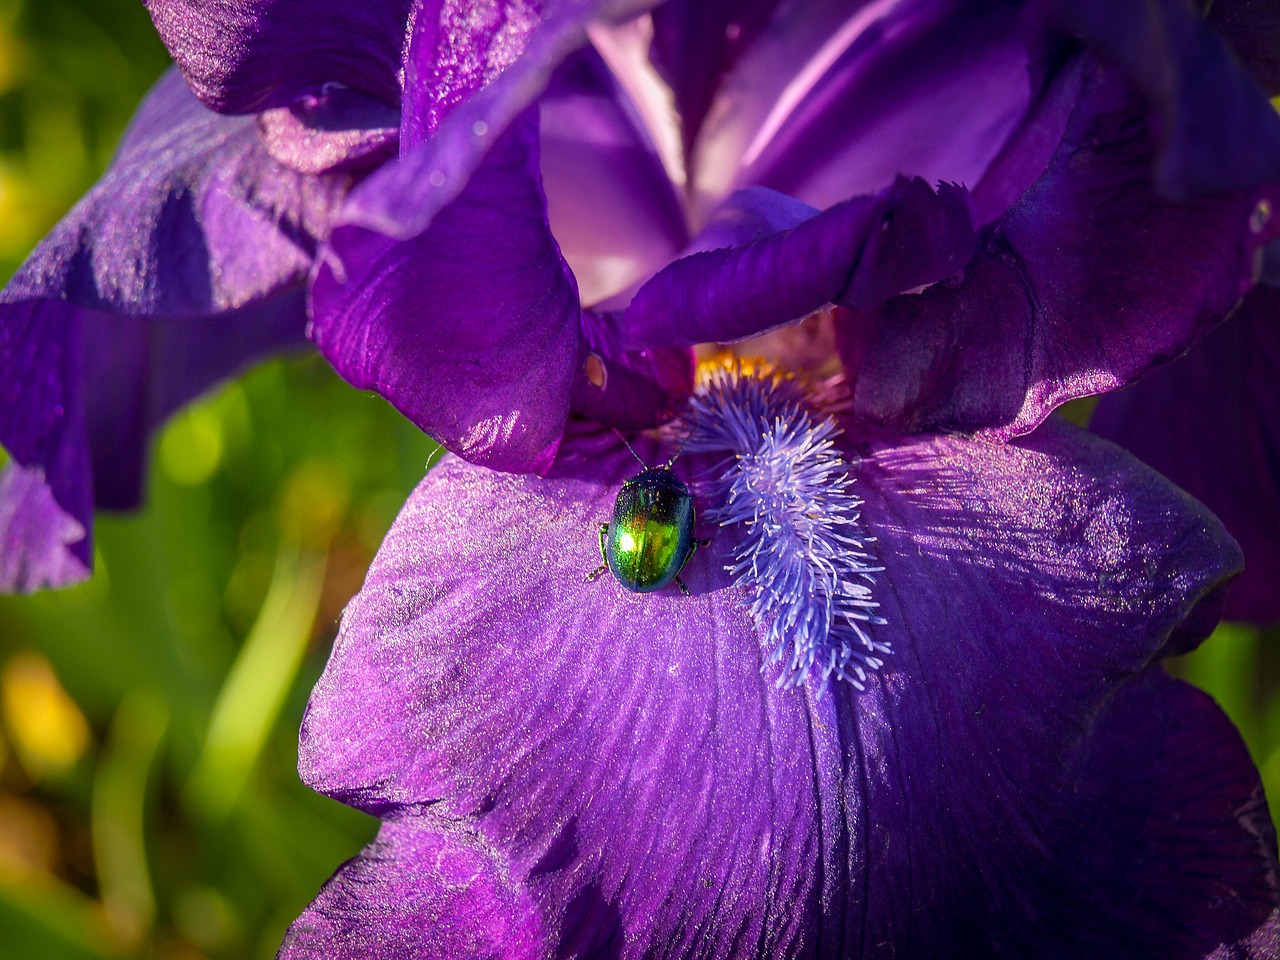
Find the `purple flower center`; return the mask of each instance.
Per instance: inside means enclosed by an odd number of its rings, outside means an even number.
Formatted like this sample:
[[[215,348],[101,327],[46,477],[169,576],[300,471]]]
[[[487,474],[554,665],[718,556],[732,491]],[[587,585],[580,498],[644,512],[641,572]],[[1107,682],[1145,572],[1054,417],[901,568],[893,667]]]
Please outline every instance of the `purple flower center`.
[[[716,466],[708,518],[722,526],[739,525],[743,535],[726,570],[750,593],[752,615],[759,621],[767,664],[785,664],[777,684],[789,689],[816,675],[822,692],[832,675],[861,690],[869,672],[884,665],[880,655],[891,653],[890,645],[873,639],[866,627],[885,623],[872,596],[873,575],[883,569],[867,551],[868,538],[860,526],[860,500],[853,492],[852,468],[833,443],[840,431],[830,419],[809,410],[798,382],[748,373],[739,367],[718,369],[708,376],[691,401],[689,449],[726,455]]]

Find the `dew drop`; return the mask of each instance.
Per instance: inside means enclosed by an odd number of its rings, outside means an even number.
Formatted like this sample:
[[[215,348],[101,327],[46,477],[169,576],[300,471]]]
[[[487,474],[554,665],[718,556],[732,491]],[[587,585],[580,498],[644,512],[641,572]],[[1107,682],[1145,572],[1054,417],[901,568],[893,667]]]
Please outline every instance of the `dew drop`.
[[[589,353],[584,363],[583,369],[588,382],[598,389],[603,390],[607,382],[607,372],[604,362],[600,356],[594,353]]]

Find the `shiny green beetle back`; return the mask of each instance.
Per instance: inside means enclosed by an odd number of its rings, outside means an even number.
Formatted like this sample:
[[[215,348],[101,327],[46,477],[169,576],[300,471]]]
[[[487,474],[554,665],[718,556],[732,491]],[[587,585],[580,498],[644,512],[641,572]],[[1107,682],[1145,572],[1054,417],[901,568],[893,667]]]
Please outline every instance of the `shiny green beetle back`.
[[[643,593],[660,589],[675,579],[693,551],[695,514],[692,497],[686,485],[667,467],[649,468],[625,483],[616,500],[612,517],[602,538],[604,559],[611,573],[628,590]]]

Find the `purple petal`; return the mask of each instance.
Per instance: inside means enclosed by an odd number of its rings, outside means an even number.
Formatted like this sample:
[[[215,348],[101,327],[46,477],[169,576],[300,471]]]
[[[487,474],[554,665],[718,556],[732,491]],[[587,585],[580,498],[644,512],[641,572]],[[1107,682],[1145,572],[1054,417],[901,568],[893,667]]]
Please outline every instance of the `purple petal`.
[[[464,0],[449,0],[416,21],[405,65],[405,97],[402,104],[402,159],[381,169],[348,200],[342,222],[406,240],[426,230],[438,209],[461,192],[493,142],[540,96],[560,62],[586,42],[586,25],[595,17],[606,15],[613,7],[638,6],[643,0],[560,0],[539,11],[532,2],[518,2],[480,11]]]
[[[89,565],[88,538],[81,539],[61,566],[52,560],[72,523],[87,531],[91,524],[91,506],[132,507],[140,500],[148,434],[179,406],[254,359],[303,344],[305,314],[302,286],[318,239],[349,184],[347,176],[308,177],[281,166],[266,153],[252,118],[226,118],[204,109],[172,72],[148,95],[109,173],[35,251],[0,296],[0,441],[27,473],[43,482],[67,522],[50,522],[51,538],[37,537],[22,548],[29,569],[68,570]],[[42,522],[21,528],[34,537]]]
[[[315,901],[289,929],[277,960],[361,960],[372,957],[411,957],[417,960],[533,960],[540,956],[538,923],[527,894],[510,881],[498,854],[476,838],[428,817],[383,824],[377,839],[356,858],[345,864],[320,892]]]
[[[1115,906],[1143,896],[1143,942],[1184,946],[1249,937],[1274,905],[1275,854],[1260,814],[1258,779],[1224,721],[1149,669],[1158,656],[1194,644],[1213,624],[1202,613],[1240,560],[1211,515],[1117,449],[1058,424],[1008,448],[959,438],[864,442],[859,473],[865,520],[886,570],[876,586],[894,651],[863,694],[839,684],[820,700],[810,686],[786,692],[775,687],[740,590],[726,586],[731,533],[722,529],[683,571],[692,593],[630,594],[609,578],[588,585],[583,575],[599,563],[597,527],[635,461],[609,434],[574,434],[547,478],[503,475],[447,460],[411,496],[352,605],[304,721],[299,758],[303,779],[330,796],[383,815],[427,807],[496,850],[542,921],[543,954],[690,957],[992,955],[1004,945],[1032,942],[1038,956],[1083,956],[1079,944],[1138,939]],[[1029,889],[1071,892],[1060,905],[1025,897]],[[1133,732],[1132,713],[1159,732],[1151,744]],[[381,927],[374,904],[371,925],[347,933],[370,941]],[[665,452],[642,442],[639,454],[656,462]]]
[[[1280,94],[1280,9],[1274,5],[1259,3],[1254,0],[1215,0],[1206,14],[1207,21],[1217,34],[1223,38],[1234,53],[1243,63],[1269,96]]]
[[[91,558],[88,535],[94,507],[125,509],[136,507],[142,499],[150,435],[173,412],[217,382],[236,373],[255,360],[302,346],[303,290],[298,285],[235,311],[210,316],[149,318],[115,316],[54,301],[35,301],[0,307],[0,440],[16,462],[0,496],[4,551],[0,559],[0,591],[60,586],[87,575]]]
[[[351,182],[347,176],[309,177],[275,163],[260,140],[254,118],[226,118],[202,108],[173,71],[164,76],[144,101],[115,162],[104,177],[40,245],[0,296],[2,304],[51,299],[123,315],[180,317],[209,314],[236,308],[306,278],[318,241]]]
[[[313,284],[313,339],[342,375],[356,385],[375,389],[419,426],[465,457],[502,469],[541,471],[551,462],[568,414],[573,383],[582,359],[577,285],[551,234],[539,167],[537,115],[529,109],[560,62],[586,41],[585,24],[609,5],[585,1],[557,3],[541,13],[522,3],[477,13],[471,5],[449,3],[416,21],[406,67],[402,159],[372,174],[350,197]]]
[[[580,358],[579,309],[576,287],[550,233],[538,171],[537,116],[532,111],[498,138],[457,199],[439,198],[429,229],[409,240],[397,240],[353,225],[336,228],[313,282],[311,337],[341,375],[357,387],[376,390],[422,429],[464,457],[501,469],[540,471],[551,463],[569,412],[570,393]],[[429,190],[419,212],[432,202]]]
[[[1271,957],[1264,944],[1275,944],[1275,834],[1262,789],[1240,737],[1222,712],[1207,695],[1156,670],[1123,685],[1096,721],[1092,735],[1065,758],[1073,791],[1058,817],[1042,828],[1051,839],[1044,854],[1058,868],[1048,880],[1022,889],[1022,904],[1033,920],[1009,935],[1003,945],[1009,956],[1186,957],[1240,957]],[[1225,910],[1204,909],[1217,890],[1236,902]],[[1046,929],[1062,937],[1064,945],[1044,951]]]
[[[1019,33],[1020,15],[1016,7],[949,2],[833,4],[820,2],[780,8],[770,28],[739,59],[727,77],[703,131],[693,160],[697,191],[715,199],[746,183],[767,186],[823,208],[850,196],[881,190],[899,175],[974,185],[1025,111],[1032,92],[1028,79],[1027,51]]]
[[[649,277],[678,253],[688,239],[681,203],[635,110],[594,49],[587,49],[570,56],[555,74],[539,103],[541,134],[541,165],[552,230],[578,282],[583,304],[594,304]]]
[[[1053,0],[1047,4],[1059,18],[1104,55],[1121,66],[1153,104],[1164,139],[1155,176],[1161,191],[1176,198],[1187,198],[1203,192],[1247,189],[1280,180],[1280,120],[1260,89],[1203,20],[1198,9],[1183,0],[1160,0],[1154,3],[1118,4],[1103,0]]]
[[[1280,377],[1280,291],[1260,286],[1250,293],[1237,313],[1197,343],[1188,355],[1155,371],[1123,391],[1105,396],[1096,408],[1091,429],[1120,444],[1206,504],[1243,546],[1247,569],[1228,593],[1227,617],[1265,622],[1280,620],[1280,599],[1275,588],[1280,579],[1280,397],[1275,386]]]
[[[133,509],[142,502],[149,437],[170,415],[220,381],[232,377],[257,360],[302,348],[307,344],[298,320],[304,309],[304,292],[298,285],[233,312],[208,316],[150,319],[81,312],[80,334],[84,358],[83,401],[93,476],[94,504],[105,509]]]
[[[422,4],[417,0],[371,0],[361,3],[301,0],[143,0],[161,36],[195,93],[212,109],[226,113],[249,113],[287,105],[332,83],[342,84],[388,103],[397,103],[400,93],[397,75],[411,11]]]
[[[46,483],[41,470],[10,463],[0,473],[0,593],[26,592],[69,585],[88,577],[91,547],[85,526],[71,513],[61,506]],[[90,508],[85,504],[79,513],[87,514]]]
[[[1269,214],[1280,201],[1280,192],[1220,194],[1181,204],[1160,197],[1149,178],[1155,148],[1116,75],[1095,69],[1089,72],[1068,130],[1046,174],[1002,218],[979,233],[979,251],[961,275],[852,318],[841,327],[841,354],[855,384],[855,408],[861,414],[909,431],[938,428],[978,431],[1004,438],[1028,431],[1065,400],[1114,389],[1175,354],[1223,318],[1253,284],[1262,248],[1275,236],[1277,222]]]
[[[711,217],[694,238],[684,254],[742,246],[780,232],[790,230],[820,214],[818,209],[784,194],[762,187],[747,187],[733,193],[715,208]]]
[[[760,36],[780,5],[777,0],[669,0],[652,13],[653,34],[650,57],[672,92],[686,151],[690,152],[724,77],[742,55]],[[812,18],[815,11],[805,10],[806,18]]]
[[[626,311],[624,336],[635,346],[684,345],[740,340],[801,319],[831,302],[868,306],[877,304],[899,292],[939,279],[961,267],[972,251],[971,209],[964,191],[944,184],[936,195],[923,181],[902,179],[875,197],[860,197],[838,205],[793,228],[736,248],[697,253],[674,262],[642,287]]]

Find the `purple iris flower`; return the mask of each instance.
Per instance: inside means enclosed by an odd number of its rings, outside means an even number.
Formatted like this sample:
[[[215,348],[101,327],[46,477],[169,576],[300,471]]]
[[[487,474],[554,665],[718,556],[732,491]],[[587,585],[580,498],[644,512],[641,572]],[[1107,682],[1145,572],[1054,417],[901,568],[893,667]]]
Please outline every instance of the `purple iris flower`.
[[[651,188],[601,194],[573,158],[604,143],[622,160],[647,155],[600,118],[617,97],[593,52],[565,61],[540,105],[541,130],[504,100],[503,77],[431,114],[418,153],[372,178],[353,197],[316,277],[317,342],[365,338],[346,375],[389,396],[474,463],[449,458],[413,494],[353,603],[303,724],[300,771],[311,786],[382,819],[379,840],[342,868],[288,933],[281,957],[830,956],[1270,957],[1278,951],[1275,842],[1256,775],[1232,729],[1206,698],[1163,674],[1162,658],[1191,649],[1212,628],[1240,554],[1203,507],[1117,449],[1045,416],[1062,400],[1132,380],[1223,318],[1255,281],[1254,256],[1269,240],[1266,175],[1195,164],[1177,130],[1185,106],[1115,65],[1072,48],[1047,48],[1036,87],[993,110],[987,153],[964,151],[972,198],[851,164],[865,129],[830,138],[876,72],[969,23],[965,18],[902,22],[866,7],[876,44],[800,94],[777,121],[767,97],[718,168],[708,79],[666,70],[667,83],[707,109],[681,112],[685,171],[692,198],[669,217],[670,166],[650,139]],[[751,337],[833,303],[831,330],[852,384],[836,400],[799,385],[741,376],[698,390],[683,419],[691,438],[676,463],[695,488],[711,542],[682,571],[692,594],[631,595],[611,580],[584,582],[599,560],[596,531],[637,462],[617,438],[585,419],[637,428],[685,399],[631,353]],[[773,83],[764,33],[709,68],[717,85]],[[980,76],[1024,43],[1024,18],[969,65]],[[627,27],[592,40],[624,82]],[[460,207],[415,206],[411,184],[433,176]],[[467,144],[498,115],[513,122],[489,154]],[[561,162],[587,182],[556,185],[556,133],[578,148]],[[1198,57],[1216,42],[1188,18],[1173,22]],[[664,31],[663,8],[651,19],[654,58],[683,47]],[[414,313],[443,305],[438,342],[418,333]],[[481,270],[458,258],[473,234],[493,241]],[[638,447],[651,464],[682,448],[679,433]],[[1145,268],[1195,272],[1174,297]],[[629,375],[605,414],[591,407],[618,369]],[[595,206],[629,204],[645,240]],[[789,359],[821,357],[819,342],[783,341]],[[557,190],[574,186],[591,199],[557,209]],[[447,371],[446,346],[473,361]],[[469,282],[456,291],[443,279],[450,265]],[[667,403],[639,403],[643,390],[667,393]],[[476,167],[449,165],[472,149]]]
[[[1277,231],[1265,213],[1280,179],[1280,122],[1216,35],[1179,2],[1108,17],[1101,5],[929,3],[668,3],[637,19],[638,4],[413,2],[324,7],[287,0],[151,1],[152,14],[195,92],[215,110],[258,113],[254,143],[310,187],[339,170],[339,201],[307,232],[311,339],[353,385],[375,389],[455,452],[412,495],[351,607],[303,725],[301,773],[313,787],[382,818],[380,839],[336,875],[287,935],[283,957],[1274,956],[1278,943],[1276,846],[1258,779],[1234,731],[1206,697],[1164,675],[1160,660],[1193,647],[1212,628],[1240,554],[1215,518],[1118,449],[1046,417],[1062,401],[1132,381],[1219,322],[1255,283],[1255,257]],[[683,460],[712,542],[682,572],[692,594],[630,595],[610,579],[586,584],[618,486],[638,467],[608,426],[635,432],[682,412],[691,438]],[[774,333],[792,365],[841,361],[850,386],[827,397],[794,382],[733,374],[694,393],[690,347]],[[14,454],[75,518],[88,513],[57,493],[58,457],[88,454],[45,427],[36,455]],[[64,374],[33,347],[28,383],[80,384],[78,343],[31,335],[68,364]],[[56,270],[35,269],[26,312],[80,297]],[[98,295],[134,261],[85,275],[83,246],[68,245],[67,272]],[[57,408],[37,395],[4,442]],[[1247,129],[1263,148],[1246,159],[1201,146],[1240,143]],[[298,283],[293,260],[254,292]],[[329,98],[358,117],[326,131]],[[398,130],[362,118],[398,108]],[[671,455],[650,440],[638,448],[653,463]],[[221,311],[260,301],[211,298]],[[95,222],[72,236],[108,237]]]
[[[303,723],[299,769],[310,786],[383,819],[378,840],[338,872],[287,934],[281,957],[805,957],[810,956],[1271,957],[1277,948],[1274,838],[1258,779],[1237,735],[1208,698],[1164,673],[1160,660],[1195,646],[1215,622],[1224,582],[1239,566],[1238,551],[1205,509],[1117,448],[1055,420],[1010,445],[948,435],[901,436],[876,429],[795,383],[726,376],[694,397],[695,434],[673,467],[700,488],[710,546],[697,551],[681,573],[691,592],[628,593],[613,578],[584,582],[599,558],[596,532],[623,481],[641,468],[612,433],[587,424],[572,427],[546,477],[500,473],[447,457],[411,496],[351,605]],[[816,631],[803,622],[823,606],[820,592],[786,585],[797,557],[852,600]],[[775,644],[778,619],[818,648],[815,669]],[[679,444],[638,441],[639,456],[658,464]],[[796,521],[811,524],[801,547],[780,532]],[[824,547],[840,537],[855,546],[832,553]],[[753,543],[753,522],[773,533]]]

